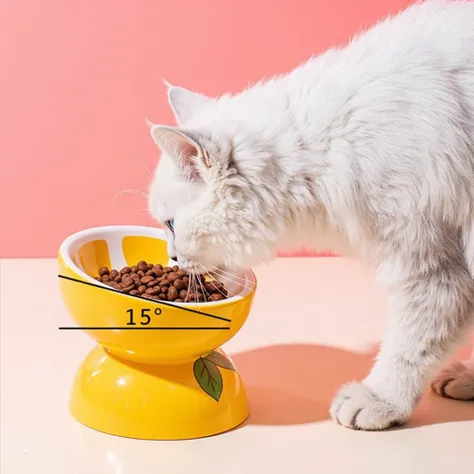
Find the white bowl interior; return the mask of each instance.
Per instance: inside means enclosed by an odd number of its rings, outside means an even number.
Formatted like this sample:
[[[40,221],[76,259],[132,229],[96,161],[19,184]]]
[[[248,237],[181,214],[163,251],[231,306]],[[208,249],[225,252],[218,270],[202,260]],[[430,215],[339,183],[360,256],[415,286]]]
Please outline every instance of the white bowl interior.
[[[98,281],[84,271],[78,257],[78,251],[83,245],[91,241],[98,240],[103,240],[107,242],[108,250],[112,268],[120,269],[127,265],[123,252],[122,242],[124,237],[131,236],[141,236],[150,237],[162,240],[166,240],[166,236],[164,231],[156,228],[140,226],[105,226],[88,229],[78,232],[65,239],[60,248],[60,255],[67,265],[76,269],[77,273],[87,280],[95,284],[109,288],[109,287]],[[256,283],[255,275],[251,270],[234,275],[223,271],[219,274],[218,278],[225,286],[228,291],[229,297],[227,300],[218,302],[198,303],[175,303],[184,306],[189,305],[196,306],[196,304],[209,306],[233,301],[244,297],[254,290]],[[178,264],[171,259],[168,262],[169,267]]]

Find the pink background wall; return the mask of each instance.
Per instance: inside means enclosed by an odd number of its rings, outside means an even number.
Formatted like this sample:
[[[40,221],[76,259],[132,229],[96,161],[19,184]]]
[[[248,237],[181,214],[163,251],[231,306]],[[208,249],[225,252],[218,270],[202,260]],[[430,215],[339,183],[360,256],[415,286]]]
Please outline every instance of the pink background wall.
[[[0,257],[54,256],[62,239],[72,232],[91,226],[124,223],[153,224],[145,214],[146,202],[141,196],[122,195],[113,206],[116,194],[127,188],[146,190],[149,178],[139,158],[152,170],[157,160],[157,152],[149,137],[144,117],[156,122],[170,122],[172,118],[166,103],[165,89],[160,80],[161,75],[171,82],[211,94],[236,91],[267,74],[286,71],[310,56],[332,45],[345,42],[359,28],[407,5],[409,0],[143,0],[131,1],[93,0],[2,0],[0,7]]]

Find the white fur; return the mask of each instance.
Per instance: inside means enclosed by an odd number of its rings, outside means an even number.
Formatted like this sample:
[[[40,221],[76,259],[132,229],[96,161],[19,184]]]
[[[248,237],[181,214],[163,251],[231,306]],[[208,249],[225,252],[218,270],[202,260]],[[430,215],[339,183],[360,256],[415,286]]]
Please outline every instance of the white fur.
[[[375,26],[342,49],[333,49],[311,60],[286,75],[259,84],[239,94],[213,99],[170,86],[169,99],[180,128],[152,126],[152,135],[163,154],[151,187],[150,212],[160,222],[175,218],[175,240],[169,232],[170,252],[177,254],[180,265],[196,269],[226,268],[230,271],[244,269],[271,258],[278,247],[305,247],[355,254],[378,268],[380,279],[389,289],[389,316],[386,337],[374,368],[362,384],[352,384],[342,389],[330,410],[333,417],[345,426],[360,429],[382,429],[407,419],[432,375],[473,323],[474,277],[474,3],[436,0],[410,7],[406,11]]]

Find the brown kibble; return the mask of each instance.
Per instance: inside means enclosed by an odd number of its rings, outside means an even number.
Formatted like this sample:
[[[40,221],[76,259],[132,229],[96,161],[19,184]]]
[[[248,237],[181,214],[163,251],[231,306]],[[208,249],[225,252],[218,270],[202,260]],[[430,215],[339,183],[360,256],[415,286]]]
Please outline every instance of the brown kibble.
[[[201,274],[195,274],[195,277],[196,281],[203,283],[207,280],[206,279],[205,275]]]
[[[205,275],[194,275],[192,282],[196,286],[191,292],[190,279],[187,271],[180,269],[178,265],[164,267],[159,264],[155,265],[142,260],[136,265],[123,267],[120,271],[114,269],[110,270],[106,267],[102,267],[98,270],[99,275],[93,278],[118,291],[135,296],[141,296],[153,300],[173,301],[178,303],[185,302],[197,302],[220,301],[225,300],[228,294],[227,290],[223,284],[216,280],[207,280]]]
[[[173,286],[172,285],[169,289],[167,294],[168,300],[173,301],[178,297],[178,293],[177,289]]]
[[[123,274],[121,278],[121,282],[123,283],[128,282],[132,282],[128,284],[134,283],[133,282],[133,279],[130,274]]]
[[[164,275],[163,270],[156,267],[152,270],[152,271],[156,277],[160,277]]]
[[[176,288],[178,291],[182,290],[186,288],[184,281],[178,278],[173,283],[173,284]]]
[[[159,294],[161,290],[160,291],[160,287],[154,287],[146,289],[145,294],[149,294],[154,295]]]
[[[216,289],[221,287],[219,286],[223,286],[216,280],[205,281],[205,286],[209,286],[211,288]]]
[[[225,299],[223,295],[219,293],[212,293],[210,296],[211,300],[214,301],[220,301]]]
[[[155,280],[153,276],[145,276],[141,278],[140,282],[145,285],[149,283],[150,282]]]
[[[178,279],[178,277],[177,273],[173,272],[170,272],[167,277],[169,282],[172,283],[177,279]]]
[[[131,268],[127,266],[125,267],[120,270],[120,274],[122,275],[126,274],[131,273]]]
[[[109,274],[109,270],[108,267],[101,267],[98,272],[101,277],[105,275],[108,275]]]
[[[223,285],[219,282],[215,280],[214,281],[206,282],[210,289],[209,291],[213,293],[217,292],[222,294],[227,295],[227,291]]]

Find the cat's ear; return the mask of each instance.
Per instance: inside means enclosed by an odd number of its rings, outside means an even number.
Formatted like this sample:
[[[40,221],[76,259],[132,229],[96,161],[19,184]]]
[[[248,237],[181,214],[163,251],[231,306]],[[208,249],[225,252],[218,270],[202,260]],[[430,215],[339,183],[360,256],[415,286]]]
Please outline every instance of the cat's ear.
[[[199,176],[199,168],[211,168],[211,163],[207,152],[201,144],[199,135],[173,127],[162,125],[153,125],[151,128],[151,136],[155,142],[162,151],[175,159],[179,168],[182,170],[186,178],[190,180],[195,179]]]
[[[178,124],[182,124],[191,119],[202,110],[215,102],[215,99],[206,96],[202,94],[196,93],[183,88],[182,87],[170,86],[168,89],[168,101]]]

